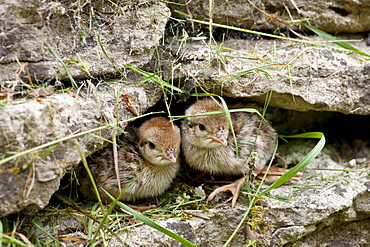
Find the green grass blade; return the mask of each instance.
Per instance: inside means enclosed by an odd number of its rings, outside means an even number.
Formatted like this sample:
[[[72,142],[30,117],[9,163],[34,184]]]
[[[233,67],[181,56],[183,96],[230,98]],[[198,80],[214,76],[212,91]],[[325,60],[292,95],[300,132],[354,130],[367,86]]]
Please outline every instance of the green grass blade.
[[[180,243],[184,244],[185,246],[192,247],[197,247],[196,245],[178,235],[163,227],[154,222],[140,213],[129,207],[121,202],[117,200],[108,193],[105,191],[106,194],[118,205],[124,210],[149,226],[167,235]]]
[[[230,30],[254,34],[268,37],[278,39],[280,39],[292,41],[303,43],[314,43],[311,41],[309,41],[292,38],[277,35],[261,32],[252,30],[231,26],[215,23],[213,21],[212,26],[217,27],[224,28]],[[209,25],[210,23],[209,21],[205,21],[193,19],[187,19],[190,21],[201,24],[205,25]]]
[[[301,170],[307,165],[320,153],[323,148],[325,144],[325,138],[323,133],[319,132],[307,132],[309,133],[297,134],[299,135],[285,136],[280,136],[278,137],[289,138],[313,138],[320,139],[318,143],[316,145],[298,164],[283,175],[276,181],[267,188],[260,193],[259,196],[261,196],[271,190],[278,187],[293,177]]]
[[[119,73],[124,76],[121,72],[119,68],[118,68],[114,62],[110,57],[106,51],[104,46],[101,41],[100,34],[97,35],[99,45],[103,53],[109,61],[113,66],[115,70]]]
[[[319,139],[324,138],[324,134],[321,132],[306,132],[308,133],[304,133],[293,135],[279,135],[279,137],[286,138],[310,138]]]
[[[1,238],[3,242],[6,243],[12,244],[20,247],[29,247],[29,245],[22,242],[16,239],[11,237],[4,234],[0,236],[0,240]]]
[[[44,229],[39,225],[35,222],[33,220],[32,224],[41,231],[52,239],[53,241],[61,246],[62,246],[62,243],[54,236],[46,230]]]
[[[213,112],[208,112],[200,114],[192,115],[174,116],[171,117],[176,118],[178,118],[174,120],[185,118],[191,117],[206,116],[212,115],[225,114],[225,111],[211,111]],[[264,119],[262,115],[259,112],[259,111],[253,108],[242,108],[240,109],[229,109],[228,111],[232,113],[233,112],[240,112],[255,113],[259,115],[260,115],[261,118]]]
[[[107,142],[113,144],[113,142],[108,139],[101,137],[101,136],[90,133],[88,135],[95,138],[103,140],[105,142]]]
[[[239,156],[238,145],[238,143],[233,126],[231,117],[229,108],[228,107],[226,103],[222,97],[218,96],[218,97],[221,101],[225,110],[225,112],[228,122],[230,130],[233,136],[235,147],[235,153],[237,157]]]
[[[92,174],[90,169],[87,163],[86,157],[85,156],[82,151],[80,146],[77,143],[76,145],[76,149],[77,149],[84,167],[87,173],[94,191],[99,203],[103,214],[105,214],[105,210],[102,202],[100,198],[99,192]]]
[[[135,72],[139,73],[152,80],[156,83],[162,86],[164,86],[172,90],[176,91],[180,93],[183,93],[183,90],[163,80],[158,76],[152,73],[150,73],[146,71],[140,69],[131,65],[132,64],[126,64],[126,66]]]
[[[369,173],[370,176],[369,170],[365,170],[349,169],[339,169],[323,168],[307,168],[307,170],[324,171],[333,171],[350,172],[367,173]]]
[[[191,93],[190,96],[199,97],[201,97],[214,96],[218,97],[218,95],[210,93]]]
[[[3,230],[3,226],[1,218],[0,221],[0,246],[3,246],[2,243]]]
[[[150,112],[137,117],[135,117],[125,120],[112,124],[108,124],[104,126],[89,130],[79,133],[71,135],[66,136],[57,140],[46,143],[27,150],[20,152],[16,154],[0,160],[0,167],[4,164],[16,158],[23,156],[27,154],[31,154],[46,147],[47,147],[75,138],[94,132],[105,129],[110,128],[114,128],[118,126],[122,123],[132,121],[136,119],[150,115],[155,114],[164,113],[162,112]]]
[[[53,151],[53,149],[58,145],[56,144],[54,145],[49,148],[43,153],[40,155],[40,158],[44,158],[46,156],[52,151]]]
[[[221,78],[227,78],[221,83],[225,83],[240,77],[253,72],[256,71],[257,71],[261,72],[265,74],[271,78],[272,76],[266,71],[261,69],[265,67],[271,66],[271,64],[265,64],[267,65],[262,65],[254,68],[241,71],[240,71],[223,76],[218,77]]]
[[[85,64],[81,58],[77,53],[76,55],[78,59],[78,62],[81,64],[82,70],[86,72],[88,76],[88,77],[92,77],[88,69]]]
[[[344,42],[337,38],[321,30],[315,28],[311,26],[304,23],[302,23],[304,26],[312,31],[322,38],[323,38],[330,41],[347,50],[358,54],[363,56],[370,57],[370,55],[361,51],[345,42]]]
[[[55,57],[63,67],[71,82],[73,86],[77,89],[78,87],[75,81],[68,68],[64,62],[54,50],[51,46],[47,41],[44,41],[44,43],[48,48],[49,50]]]
[[[95,241],[99,234],[101,234],[101,230],[108,218],[115,207],[118,200],[117,201],[113,201],[113,203],[111,203],[107,211],[103,210],[103,218],[98,226],[95,231],[95,233],[91,240],[91,243],[95,243]],[[148,168],[149,167],[147,167],[143,169],[143,170],[140,174],[124,188],[121,191],[117,198],[121,198],[126,191],[128,187],[132,185],[138,179],[144,174],[147,172]],[[94,188],[96,194],[98,198],[100,204],[102,203],[100,199],[100,195],[98,193],[97,188]],[[119,241],[121,242],[123,241],[110,230],[109,231],[115,236],[116,236]],[[102,189],[103,191],[108,194],[103,188]],[[90,177],[91,180],[93,180],[93,177]],[[105,235],[101,235],[102,239],[104,236]]]

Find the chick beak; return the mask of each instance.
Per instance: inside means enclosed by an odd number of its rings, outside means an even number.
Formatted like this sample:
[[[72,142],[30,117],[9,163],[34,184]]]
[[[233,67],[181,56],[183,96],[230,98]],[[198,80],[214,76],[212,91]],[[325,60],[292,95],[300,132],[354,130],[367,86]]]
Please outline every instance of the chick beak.
[[[225,146],[227,146],[228,142],[227,144],[227,140],[225,136],[225,133],[221,132],[217,132],[215,136],[211,137],[212,140],[216,142],[220,143]]]
[[[163,159],[166,159],[174,163],[176,162],[176,158],[175,151],[172,149],[167,149],[165,153],[167,153],[161,157],[163,157]]]

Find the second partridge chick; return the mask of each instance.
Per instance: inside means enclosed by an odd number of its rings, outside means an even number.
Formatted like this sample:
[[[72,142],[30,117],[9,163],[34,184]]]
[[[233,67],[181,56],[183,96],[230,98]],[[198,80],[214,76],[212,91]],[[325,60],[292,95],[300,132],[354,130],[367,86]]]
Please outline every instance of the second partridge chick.
[[[261,118],[257,114],[241,112],[231,113],[232,123],[238,144],[239,155],[237,157],[235,144],[233,136],[229,130],[229,125],[225,114],[191,117],[185,118],[182,124],[182,147],[184,156],[187,163],[194,168],[211,174],[230,175],[245,175],[250,169],[250,163],[254,164],[254,173],[257,174],[263,172],[265,164],[270,160],[274,150],[277,136],[275,130],[264,122],[260,127]],[[212,99],[204,99],[196,102],[187,109],[185,115],[189,116],[202,114],[207,112],[220,111],[224,110],[220,103]],[[240,189],[244,182],[244,177],[231,184],[223,186],[217,189],[208,197],[208,201],[213,199],[215,195],[220,192],[230,190],[233,194],[232,206],[234,206],[239,195]],[[278,175],[282,175],[288,169],[277,168]],[[267,173],[273,176],[277,174]]]
[[[88,164],[99,192],[101,199],[106,203],[112,202],[102,189],[106,190],[110,194],[116,198],[120,193],[118,183],[120,183],[121,189],[125,191],[120,200],[128,202],[143,198],[158,196],[168,188],[175,177],[179,167],[178,154],[179,156],[181,139],[180,134],[180,129],[176,126],[170,123],[168,119],[163,117],[156,117],[148,120],[141,125],[138,129],[134,128],[128,128],[122,139],[118,143],[118,157],[120,181],[117,181],[112,148],[105,149],[92,159],[89,160]],[[81,185],[80,190],[86,197],[96,200],[97,198],[85,169],[80,174],[80,181]]]

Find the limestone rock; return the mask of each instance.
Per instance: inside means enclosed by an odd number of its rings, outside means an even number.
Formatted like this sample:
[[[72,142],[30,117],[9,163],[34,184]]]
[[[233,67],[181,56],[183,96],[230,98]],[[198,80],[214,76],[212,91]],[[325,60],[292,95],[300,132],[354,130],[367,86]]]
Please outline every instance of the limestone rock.
[[[289,198],[289,202],[284,202],[274,199],[266,199],[264,204],[268,209],[265,213],[264,219],[268,229],[258,246],[294,246],[298,243],[303,246],[332,246],[336,243],[347,243],[353,245],[360,243],[364,244],[370,241],[369,235],[370,213],[368,205],[370,196],[370,189],[369,176],[364,169],[360,169],[361,165],[357,169],[364,172],[353,172],[310,170],[304,170],[304,179],[292,182],[270,192],[270,196]],[[224,197],[218,194],[215,200],[218,207],[210,210],[196,213],[204,218],[194,217],[190,220],[183,221],[175,218],[159,221],[158,223],[192,242],[198,246],[223,246],[241,220],[247,208],[241,202],[233,209],[229,209],[229,203],[217,203],[217,197]],[[182,246],[168,237],[147,226],[140,226],[129,232],[119,235],[124,244],[131,247],[162,246],[167,243],[173,246]],[[320,168],[331,169],[345,169],[348,164],[340,164],[323,155],[309,164],[307,168],[314,169]],[[248,242],[242,232],[243,227],[231,242],[229,246],[238,247],[246,246]],[[112,238],[110,245],[115,247],[123,244]],[[338,233],[338,238],[335,238],[331,231]]]
[[[248,97],[264,103],[268,92],[273,91],[270,106],[300,111],[314,110],[319,111],[334,111],[349,114],[370,115],[370,63],[360,55],[336,50],[337,46],[332,48],[299,44],[282,41],[259,40],[255,41],[247,40],[230,40],[226,41],[219,47],[215,46],[210,49],[207,44],[196,42],[188,42],[185,49],[177,51],[180,46],[174,42],[172,46],[174,52],[181,54],[179,61],[174,66],[178,66],[180,72],[174,74],[172,80],[177,81],[182,81],[187,77],[192,78],[203,88],[209,92],[213,92],[219,95],[236,98],[243,98]],[[359,42],[355,44],[365,53],[370,54],[370,48]]]
[[[61,2],[57,1],[24,0],[1,1],[0,8],[0,45],[0,71],[0,82],[10,82],[20,80],[29,82],[34,81],[54,79],[67,79],[67,72],[47,46],[46,41],[65,64],[71,76],[77,78],[116,73],[122,73],[125,64],[130,63],[138,67],[143,66],[149,60],[153,50],[157,45],[163,34],[166,23],[170,14],[169,9],[159,1],[122,1],[118,4],[108,1],[94,1],[78,2],[70,0]]]
[[[154,83],[131,85],[120,82],[112,84],[103,84],[96,87],[90,83],[88,90],[82,90],[74,97],[67,93],[55,93],[44,98],[33,98],[9,102],[0,110],[0,153],[2,158],[0,168],[0,217],[16,212],[30,206],[42,208],[48,204],[51,196],[59,187],[60,180],[66,172],[81,161],[81,157],[78,151],[79,147],[83,155],[87,155],[102,148],[104,141],[99,138],[86,134],[61,142],[56,145],[49,145],[35,152],[31,152],[25,155],[21,155],[22,152],[79,133],[110,124],[134,118],[136,116],[126,108],[124,101],[120,100],[119,95],[126,94],[133,98],[138,114],[142,114],[146,109],[156,103],[161,95]],[[112,133],[112,126],[92,133],[106,139],[111,139]],[[18,153],[20,156],[5,162],[4,158],[7,158]],[[123,123],[123,128],[128,123]]]
[[[270,246],[285,246],[286,244],[301,243],[309,244],[301,246],[312,246],[319,244],[333,244],[337,241],[343,243],[348,242],[354,244],[369,241],[368,236],[368,229],[361,227],[361,224],[352,224],[360,220],[369,225],[370,211],[357,208],[358,203],[365,207],[366,201],[370,196],[370,190],[368,174],[364,173],[357,173],[334,171],[312,171],[310,177],[294,183],[295,187],[284,187],[273,190],[271,195],[276,196],[288,196],[292,199],[290,203],[286,203],[271,199],[266,200],[269,208],[266,218],[271,222],[273,226],[267,234],[271,237],[270,242]],[[321,157],[315,160],[309,166],[309,168],[342,169],[345,168],[330,159]],[[341,239],[330,239],[323,231],[328,231],[342,227]],[[352,234],[346,234],[352,231],[355,226],[357,230],[356,236]],[[303,186],[313,186],[308,189],[303,189]],[[321,236],[321,239],[316,238],[313,236]],[[302,189],[298,188],[301,184]]]
[[[276,247],[289,246],[337,246],[344,244],[351,246],[365,246],[370,240],[369,230],[370,220],[369,202],[370,198],[370,183],[368,171],[365,166],[369,166],[369,157],[356,159],[356,167],[349,167],[353,162],[345,162],[339,163],[332,160],[325,151],[303,170],[303,178],[299,181],[290,181],[277,189],[270,191],[269,195],[278,198],[289,198],[288,202],[265,197],[262,206],[269,209],[264,211],[261,220],[257,225],[267,230],[262,236],[257,246],[272,246]],[[230,195],[224,193],[217,195],[212,202],[217,207],[193,212],[196,216],[186,219],[182,219],[175,217],[155,221],[160,225],[180,235],[198,246],[205,247],[209,246],[218,247],[224,246],[244,216],[248,208],[239,200],[234,208],[230,209],[230,202],[225,201]],[[107,240],[109,246],[147,247],[172,246],[182,246],[180,243],[146,225],[136,226],[125,226],[122,221],[123,232],[118,234],[119,240],[113,235]],[[84,228],[82,220],[71,217],[64,217],[62,222],[58,223],[58,235],[65,234],[70,237],[79,237],[88,239],[86,222]],[[297,141],[282,146],[281,151],[294,150],[286,158],[289,163],[299,161],[314,144],[310,142],[297,148]],[[245,237],[244,226],[237,233],[228,246],[243,247],[248,245],[248,241]],[[43,228],[48,229],[50,225],[46,224]],[[75,226],[74,230],[70,231],[70,226]],[[321,169],[338,169],[330,171]],[[64,220],[70,222],[63,224]],[[69,241],[63,241],[66,245]],[[95,223],[95,228],[99,224]]]
[[[0,39],[0,89],[8,100],[0,110],[0,154],[3,159],[15,154],[21,154],[15,159],[2,161],[0,168],[0,217],[12,213],[17,212],[28,206],[43,207],[48,204],[50,197],[58,188],[61,177],[81,160],[77,147],[81,148],[82,154],[87,155],[101,148],[104,141],[93,136],[85,135],[23,155],[21,153],[41,145],[58,140],[67,136],[96,128],[134,117],[133,113],[126,109],[124,101],[119,98],[120,93],[132,98],[139,115],[158,101],[161,93],[150,81],[144,85],[126,85],[140,79],[131,77],[123,82],[101,84],[96,88],[91,82],[86,90],[77,90],[72,94],[51,92],[45,93],[30,86],[45,81],[61,80],[69,77],[78,78],[87,78],[111,74],[119,74],[126,77],[125,64],[129,63],[135,66],[142,66],[150,60],[153,51],[163,34],[164,28],[170,14],[169,9],[159,1],[127,1],[116,4],[110,1],[89,1],[85,2],[67,1],[60,2],[33,0],[11,0],[0,3],[0,11],[1,32]],[[111,139],[112,129],[104,129],[94,133],[106,139]],[[20,98],[18,88],[28,84],[28,98]],[[43,100],[31,97],[46,96]],[[67,68],[63,68],[61,60]]]
[[[319,0],[308,2],[304,0],[297,0],[293,1],[287,0],[277,1],[261,0],[259,1],[251,1],[260,9],[266,13],[284,21],[288,21],[308,18],[311,25],[317,28],[330,33],[353,33],[366,32],[370,31],[370,10],[368,1],[346,0],[337,0],[331,1]],[[228,1],[215,0],[212,12],[212,17],[214,23],[256,30],[264,30],[268,29],[273,30],[280,28],[286,29],[286,26],[271,20],[263,13],[259,11],[247,1],[232,0]],[[195,19],[208,21],[210,17],[209,1],[185,1],[189,4],[183,4],[183,1],[174,1],[182,4],[173,4],[169,5],[175,17],[185,19],[184,15],[179,14],[176,10],[186,14],[190,15]],[[291,29],[298,29],[301,27],[290,24]]]

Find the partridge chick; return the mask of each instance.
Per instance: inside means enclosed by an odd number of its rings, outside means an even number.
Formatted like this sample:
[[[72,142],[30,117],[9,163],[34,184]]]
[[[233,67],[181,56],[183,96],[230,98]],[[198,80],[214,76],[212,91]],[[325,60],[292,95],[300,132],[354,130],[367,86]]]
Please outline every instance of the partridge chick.
[[[170,123],[168,119],[163,117],[155,117],[146,121],[137,129],[133,127],[125,129],[127,132],[119,142],[118,155],[120,181],[121,189],[126,191],[119,200],[128,202],[143,198],[158,196],[166,190],[175,177],[179,167],[178,154],[179,156],[181,139],[180,134],[180,129],[176,126]],[[110,194],[116,198],[120,193],[114,163],[112,148],[106,148],[96,157],[90,160],[88,164],[102,200],[107,203],[112,202],[102,189],[106,190]],[[90,181],[85,170],[83,170],[80,180],[80,191],[89,198],[96,200],[97,198]]]
[[[241,112],[231,113],[232,123],[238,144],[238,156],[236,156],[236,150],[233,136],[230,132],[228,122],[225,114],[191,117],[186,117],[182,123],[182,147],[184,156],[187,163],[192,167],[198,170],[212,174],[229,175],[245,175],[250,169],[250,164],[254,164],[254,173],[257,174],[264,172],[264,167],[271,158],[274,150],[277,136],[275,130],[264,122],[259,129],[261,119],[257,114]],[[221,104],[215,100],[211,99],[204,99],[196,102],[187,109],[185,113],[186,116],[202,114],[208,112],[224,110]],[[239,195],[240,189],[244,182],[244,177],[231,184],[223,186],[217,189],[208,197],[208,201],[213,199],[215,195],[220,192],[230,190],[233,194],[232,206],[234,206]],[[275,176],[275,171],[279,176],[288,170],[277,167],[270,175]]]

